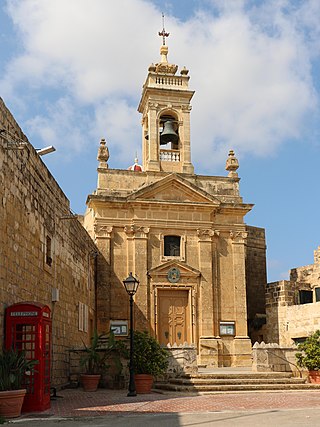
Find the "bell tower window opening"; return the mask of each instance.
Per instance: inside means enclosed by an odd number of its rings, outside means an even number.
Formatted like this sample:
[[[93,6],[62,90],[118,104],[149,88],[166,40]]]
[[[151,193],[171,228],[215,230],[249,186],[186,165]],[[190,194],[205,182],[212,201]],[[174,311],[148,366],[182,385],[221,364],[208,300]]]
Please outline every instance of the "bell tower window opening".
[[[169,236],[164,236],[164,256],[173,257],[180,257],[181,236],[175,236],[171,235]]]
[[[161,115],[159,123],[159,132],[160,144],[161,148],[168,150],[179,150],[179,127],[177,119],[171,115]]]

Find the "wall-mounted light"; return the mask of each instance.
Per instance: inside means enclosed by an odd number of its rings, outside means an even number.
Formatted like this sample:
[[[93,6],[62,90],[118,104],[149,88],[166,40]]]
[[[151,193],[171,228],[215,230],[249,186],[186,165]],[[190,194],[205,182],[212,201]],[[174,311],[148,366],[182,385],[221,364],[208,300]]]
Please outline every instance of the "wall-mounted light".
[[[43,156],[41,155],[45,155],[53,152],[56,151],[55,147],[53,146],[47,146],[49,147],[45,147],[40,149],[36,149],[38,155]]]

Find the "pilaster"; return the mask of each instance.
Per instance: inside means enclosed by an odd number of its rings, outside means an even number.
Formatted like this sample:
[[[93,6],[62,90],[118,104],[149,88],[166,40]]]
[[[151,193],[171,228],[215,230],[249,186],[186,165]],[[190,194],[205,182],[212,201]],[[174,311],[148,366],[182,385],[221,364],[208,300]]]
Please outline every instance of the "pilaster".
[[[101,255],[98,255],[97,264],[98,275],[97,279],[98,285],[96,290],[97,328],[98,332],[108,332],[111,309],[111,250],[112,252],[111,241],[113,226],[103,225],[95,223],[94,228],[96,243]]]
[[[248,233],[243,231],[231,231],[230,236],[232,243],[233,280],[234,288],[234,310],[236,325],[236,337],[248,337],[247,332],[247,315],[246,292],[245,262],[245,243]]]
[[[219,346],[217,338],[216,340],[218,326],[219,306],[217,282],[217,249],[216,240],[219,235],[218,231],[211,229],[197,229],[199,249],[199,264],[201,273],[200,284],[199,313],[199,363],[209,366],[218,366]]]
[[[138,290],[135,296],[135,325],[141,330],[148,330],[150,326],[150,292],[148,286],[147,269],[148,271],[148,240],[149,228],[141,226],[132,225],[124,228],[127,234],[128,246],[128,266],[132,267],[127,271],[132,271],[139,281],[140,282]],[[140,272],[139,276],[136,274]]]

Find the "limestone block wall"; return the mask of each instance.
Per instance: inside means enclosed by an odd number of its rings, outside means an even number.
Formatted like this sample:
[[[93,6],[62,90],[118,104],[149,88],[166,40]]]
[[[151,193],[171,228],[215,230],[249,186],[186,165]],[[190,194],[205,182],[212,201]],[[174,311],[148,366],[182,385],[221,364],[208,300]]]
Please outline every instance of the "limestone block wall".
[[[305,338],[316,330],[320,328],[320,302],[298,305],[298,295],[299,289],[305,284],[289,281],[281,281],[268,284],[266,295],[267,336],[266,341],[270,343],[274,342],[286,346],[291,346],[295,339],[301,338]]]
[[[112,195],[113,197],[129,195],[133,190],[137,190],[164,178],[172,173],[166,172],[142,172],[136,173],[132,171],[125,170],[98,168],[98,182],[96,194],[101,195]],[[206,176],[191,174],[183,174],[183,177],[196,186],[224,201],[242,202],[242,199],[239,194],[239,178],[233,178],[214,176]]]
[[[296,376],[303,375],[302,369],[297,366],[295,354],[297,353],[297,347],[294,345],[289,347],[287,346],[281,346],[276,343],[272,343],[266,344],[263,342],[260,343],[256,342],[252,349],[252,370],[258,372],[292,372]]]
[[[89,341],[90,332],[94,326],[95,306],[95,256],[97,249],[89,236],[78,220],[71,214],[69,201],[35,150],[24,135],[12,116],[0,98],[0,129],[6,130],[0,134],[0,316],[1,346],[3,342],[5,308],[14,303],[25,301],[39,302],[48,305],[52,311],[52,384],[56,386],[68,383],[68,349]],[[25,140],[25,147],[21,150],[14,149],[14,141]]]
[[[198,372],[197,359],[197,350],[195,346],[185,344],[179,346],[175,345],[171,347],[169,345],[168,348],[169,357],[168,360],[169,364],[167,370],[167,374],[174,377],[185,374],[195,374]]]
[[[290,280],[295,281],[306,284],[309,284],[311,289],[320,286],[320,245],[314,252],[314,264],[309,265],[291,269],[290,274]]]
[[[265,316],[265,307],[266,301],[265,292],[267,283],[266,264],[266,254],[265,229],[249,226],[246,227],[248,234],[246,244],[246,283],[247,305],[249,335],[253,343],[258,340],[261,341],[265,339],[263,330],[266,319]]]

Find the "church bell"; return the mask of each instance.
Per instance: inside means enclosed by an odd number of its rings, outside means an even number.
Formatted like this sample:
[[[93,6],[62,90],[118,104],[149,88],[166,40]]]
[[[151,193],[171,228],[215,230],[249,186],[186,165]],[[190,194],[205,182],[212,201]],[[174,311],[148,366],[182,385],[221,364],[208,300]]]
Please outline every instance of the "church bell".
[[[167,120],[169,121],[164,122],[163,126],[163,130],[160,135],[160,145],[165,145],[170,142],[175,144],[176,143],[178,142],[179,136],[175,131],[173,125],[173,121],[171,120]]]

